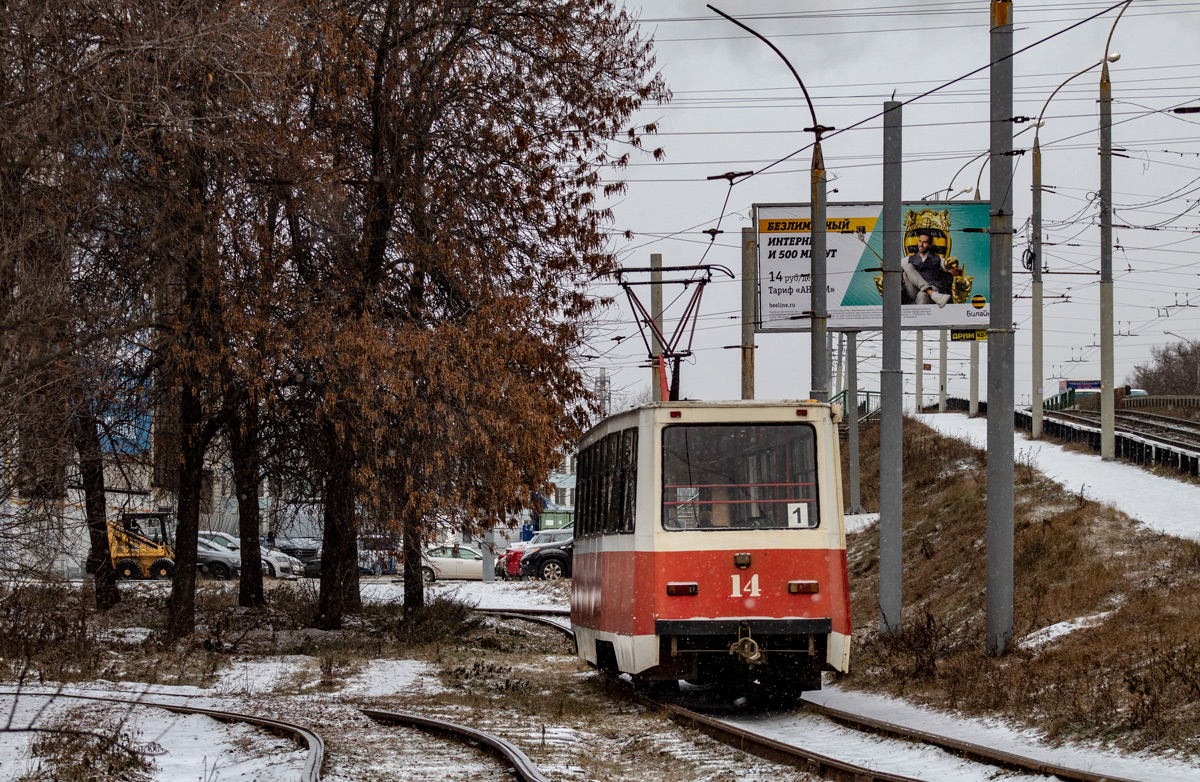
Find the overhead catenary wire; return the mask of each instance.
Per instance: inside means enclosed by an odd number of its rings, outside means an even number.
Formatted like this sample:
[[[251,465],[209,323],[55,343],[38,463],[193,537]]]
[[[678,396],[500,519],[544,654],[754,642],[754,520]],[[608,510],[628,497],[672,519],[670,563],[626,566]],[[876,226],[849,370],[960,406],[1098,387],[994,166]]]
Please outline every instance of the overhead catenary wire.
[[[1140,196],[1133,193],[1118,193],[1118,199],[1128,203],[1115,205],[1117,209],[1138,209],[1137,216],[1123,212],[1122,217],[1131,228],[1121,229],[1121,239],[1130,242],[1124,234],[1136,230],[1149,230],[1155,227],[1165,218],[1170,218],[1182,212],[1186,215],[1186,211],[1181,209],[1171,212],[1164,211],[1155,215],[1150,214],[1149,209],[1154,202],[1151,196]],[[1195,143],[1195,139],[1183,139],[1176,142],[1169,142],[1150,137],[1164,137],[1164,134],[1153,134],[1143,133],[1142,143],[1136,145],[1128,142],[1123,143],[1132,155],[1135,151],[1149,156],[1144,159],[1154,165],[1167,165],[1162,160],[1163,156],[1174,154],[1178,156],[1188,154],[1186,149],[1168,150],[1154,150],[1158,146],[1165,147],[1174,144],[1177,148],[1187,144]],[[639,244],[642,248],[658,241],[671,241],[682,242],[689,246],[698,242],[704,243],[707,249],[714,247],[728,248],[732,249],[735,245],[719,241],[715,236],[707,240],[703,237],[687,236],[688,231],[681,232],[657,232],[653,237],[643,233],[634,232],[634,237],[650,240]],[[1048,230],[1052,232],[1070,231],[1074,225],[1077,230],[1085,231],[1095,224],[1094,210],[1095,206],[1094,199],[1080,199],[1082,209],[1068,221],[1061,221],[1058,227],[1050,226]],[[678,169],[688,165],[740,165],[741,161],[732,160],[728,161],[697,160],[694,164],[690,161],[669,161],[670,167]],[[1081,150],[1089,148],[1092,144],[1073,142],[1068,137],[1065,141],[1051,142],[1057,149],[1064,150],[1074,149]],[[725,211],[727,206],[723,205],[719,216],[693,227],[692,231],[707,226],[724,225],[721,221],[735,213]],[[1153,109],[1148,108],[1144,111],[1133,110],[1125,113],[1123,119],[1131,121],[1149,116],[1154,113],[1161,113],[1163,109]],[[1124,245],[1128,254],[1143,251],[1142,247],[1152,250],[1157,243],[1153,241],[1136,241],[1136,248],[1132,243]],[[777,159],[762,162],[760,171],[755,173],[763,173],[767,163],[773,163],[775,167],[766,172],[771,174],[778,169],[790,168],[781,164],[788,158],[775,158]],[[1081,242],[1086,247],[1077,249],[1078,262],[1085,266],[1088,262],[1088,254],[1086,246],[1092,244],[1085,240]],[[1130,274],[1134,274],[1148,262],[1141,259],[1130,256],[1132,267]],[[726,327],[723,323],[711,319],[706,316],[702,328],[711,329]],[[1101,14],[1120,5],[1096,3],[1087,7],[1100,10]],[[1076,112],[1065,111],[1057,119],[1064,119],[1090,115],[1082,115]],[[1079,191],[1064,187],[1064,197],[1077,198]],[[1186,244],[1181,248],[1164,247],[1162,251],[1186,252]],[[1163,93],[1139,90],[1135,90],[1142,95],[1156,94],[1161,97]],[[828,161],[831,167],[841,167],[842,160]],[[1075,134],[1075,138],[1088,134],[1095,134],[1095,127],[1083,133]],[[790,158],[808,149],[807,145],[792,153]],[[1163,204],[1172,203],[1171,199],[1158,197],[1158,201]],[[1077,258],[1068,254],[1066,262],[1075,263]],[[1185,160],[1177,170],[1188,171]],[[1186,274],[1186,270],[1180,269],[1175,272],[1181,277]],[[863,168],[873,165],[860,160],[855,162],[863,163]],[[1179,242],[1191,242],[1189,237],[1182,237]],[[750,161],[750,165],[760,165],[760,160]],[[1063,9],[1062,4],[1055,4],[1054,9]],[[731,133],[745,133],[745,128],[741,131],[731,131]],[[1130,106],[1137,108],[1133,101],[1129,101]],[[678,136],[690,134],[680,133],[672,133]],[[1157,264],[1154,268],[1161,268],[1164,264]],[[1126,261],[1119,261],[1120,265],[1124,266]],[[910,156],[906,155],[906,162],[909,162]],[[1085,286],[1076,286],[1077,291]],[[934,160],[938,160],[937,156],[930,156]],[[1085,19],[1077,25],[1089,21]],[[1161,226],[1165,229],[1174,226]],[[940,125],[949,123],[930,123]],[[1177,228],[1182,232],[1186,228]],[[627,252],[624,247],[620,252]],[[782,133],[795,131],[778,131]],[[1159,103],[1156,98],[1153,103]],[[921,158],[914,156],[913,160]],[[627,251],[637,251],[631,248]],[[1021,51],[1029,48],[1025,46]],[[943,158],[950,158],[943,154]]]

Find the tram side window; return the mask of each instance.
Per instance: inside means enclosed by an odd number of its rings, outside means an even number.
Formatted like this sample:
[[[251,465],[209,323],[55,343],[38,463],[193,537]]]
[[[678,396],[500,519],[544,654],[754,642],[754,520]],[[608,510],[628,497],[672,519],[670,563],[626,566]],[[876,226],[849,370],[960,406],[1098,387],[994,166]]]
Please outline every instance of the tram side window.
[[[603,533],[608,534],[615,532],[619,526],[619,517],[621,501],[623,490],[620,457],[620,450],[621,434],[617,432],[608,435],[605,439],[604,458],[604,468],[608,490],[605,499],[605,507],[603,515],[604,522]]]
[[[637,429],[631,428],[618,432],[614,432],[583,450],[579,457],[577,479],[577,534],[581,536],[601,534],[629,533],[633,531],[636,484]]]
[[[576,511],[576,531],[580,537],[592,534],[594,524],[592,518],[590,506],[591,488],[591,473],[589,466],[592,456],[593,448],[586,448],[578,456]]]
[[[638,433],[636,428],[628,428],[622,434],[621,465],[621,472],[623,488],[619,527],[617,531],[624,533],[634,533],[635,519],[637,479],[637,453]]]
[[[706,529],[805,529],[819,526],[815,430],[810,424],[763,424],[672,425],[663,429],[662,519],[664,528],[675,530]]]

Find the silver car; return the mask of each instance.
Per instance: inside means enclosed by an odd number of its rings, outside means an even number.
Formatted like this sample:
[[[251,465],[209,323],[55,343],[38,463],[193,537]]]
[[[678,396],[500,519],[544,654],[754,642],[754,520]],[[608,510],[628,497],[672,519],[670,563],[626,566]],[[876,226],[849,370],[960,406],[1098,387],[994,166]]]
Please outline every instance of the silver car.
[[[260,544],[260,551],[264,574],[272,578],[293,579],[304,575],[304,566],[301,561],[276,549],[272,549]],[[198,533],[200,539],[204,540],[211,544],[240,554],[240,540],[230,533],[215,531],[203,530]]]
[[[215,579],[224,580],[240,577],[241,558],[240,553],[215,545],[200,537],[197,543],[197,563],[203,572]]]
[[[483,555],[477,547],[464,544],[452,544],[429,549],[422,557],[422,577],[428,583],[438,579],[452,579],[483,580]]]

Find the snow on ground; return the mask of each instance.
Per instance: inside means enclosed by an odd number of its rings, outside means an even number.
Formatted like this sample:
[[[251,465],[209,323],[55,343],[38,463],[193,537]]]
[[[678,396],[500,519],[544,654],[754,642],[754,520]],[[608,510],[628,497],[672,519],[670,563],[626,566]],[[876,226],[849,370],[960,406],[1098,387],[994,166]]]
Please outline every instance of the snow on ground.
[[[1118,461],[1104,461],[1096,454],[1070,451],[1057,444],[1042,440],[1029,440],[1024,433],[1014,431],[1014,457],[1021,462],[1025,462],[1073,492],[1083,492],[1085,497],[1114,507],[1158,532],[1200,540],[1200,516],[1195,512],[1200,503],[1200,486],[1152,474],[1134,465]],[[915,415],[915,419],[943,434],[964,440],[986,450],[988,421],[983,417],[971,419],[960,413]]]
[[[1049,643],[1058,638],[1080,629],[1084,629],[1097,625],[1113,612],[1106,611],[1094,615],[1063,621],[1043,628],[1026,636],[1019,641],[1019,646],[1029,649],[1037,649]]]
[[[933,746],[905,740],[885,738],[845,727],[817,715],[802,710],[783,713],[765,714],[728,720],[747,730],[808,749],[845,762],[923,780],[953,780],[957,782],[991,782],[999,777],[1008,782],[1026,782],[1049,780],[1045,775],[1010,772],[999,774],[997,768],[955,757],[954,754]]]
[[[258,728],[242,723],[222,723],[207,716],[175,714],[151,707],[129,707],[77,700],[52,693],[23,692],[19,697],[0,695],[0,706],[9,717],[9,723],[14,729],[54,727],[73,708],[86,704],[91,723],[97,710],[105,710],[123,723],[123,728],[140,745],[157,744],[158,748],[146,747],[157,753],[150,756],[155,766],[154,779],[163,781],[200,779],[209,782],[252,779],[256,782],[284,782],[296,779],[307,753],[288,739],[274,736]],[[47,734],[0,730],[0,780],[13,780],[35,769],[38,763],[30,757],[29,746],[33,737]],[[63,727],[79,727],[71,722]]]
[[[844,524],[846,533],[851,533],[860,531],[879,521],[879,513],[864,513],[862,514],[846,514],[844,517]]]
[[[426,586],[426,598],[446,597],[461,601],[478,608],[490,609],[505,608],[541,609],[565,609],[569,607],[569,581],[558,584],[536,581],[436,581]],[[362,593],[364,601],[399,602],[403,600],[403,587],[401,579],[388,577],[363,577],[362,582]]]
[[[385,697],[401,692],[423,692],[434,693],[443,689],[435,674],[435,669],[426,662],[411,660],[373,660],[366,668],[347,680],[341,690],[341,694],[368,697]]]
[[[1052,746],[1040,741],[1036,731],[1012,729],[998,720],[968,719],[913,705],[892,697],[841,689],[835,685],[827,685],[821,691],[806,693],[805,699],[817,704],[937,734],[1039,760],[1046,763],[1127,779],[1160,782],[1193,782],[1200,778],[1200,766],[1144,755],[1135,755],[1092,745],[1071,744]],[[868,761],[876,761],[882,767],[924,779],[967,779],[955,767],[956,760],[950,752],[915,755],[920,764],[914,766],[907,750],[901,747],[882,755],[868,755]],[[799,724],[805,715],[787,715],[764,720],[754,728],[771,731],[768,735],[807,737],[811,733]],[[856,762],[854,756],[830,749],[834,756]],[[1020,775],[1011,779],[1027,779],[1031,777]]]

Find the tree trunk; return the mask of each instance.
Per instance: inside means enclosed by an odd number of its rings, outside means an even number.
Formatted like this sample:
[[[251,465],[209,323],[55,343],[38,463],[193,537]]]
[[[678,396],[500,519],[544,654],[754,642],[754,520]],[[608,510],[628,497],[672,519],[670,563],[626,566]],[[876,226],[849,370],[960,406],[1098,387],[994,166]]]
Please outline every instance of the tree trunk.
[[[103,457],[98,421],[83,391],[78,389],[73,400],[75,445],[79,456],[81,480],[84,496],[85,512],[90,544],[85,570],[93,576],[97,610],[104,611],[118,604],[120,597],[110,551],[106,513],[106,491],[103,467]]]
[[[199,516],[203,474],[203,460],[207,439],[201,435],[202,409],[194,387],[185,380],[180,393],[180,420],[181,440],[180,467],[177,498],[177,524],[175,542],[175,568],[172,590],[167,603],[168,617],[167,638],[171,641],[180,640],[195,631],[195,596]]]
[[[410,511],[404,514],[402,526],[404,569],[404,613],[410,616],[424,607],[424,585],[421,560],[423,527],[420,516]]]
[[[234,481],[238,504],[239,534],[242,556],[242,572],[240,581],[238,604],[243,607],[262,607],[265,603],[260,548],[260,513],[258,490],[261,479],[258,409],[249,401],[231,417],[229,428]]]
[[[341,629],[344,614],[361,608],[357,562],[357,519],[354,507],[353,461],[347,448],[342,448],[338,441],[331,451],[333,455],[325,487],[325,507],[319,605],[317,623],[320,628],[330,630]],[[336,441],[338,436],[332,435],[329,440]]]

